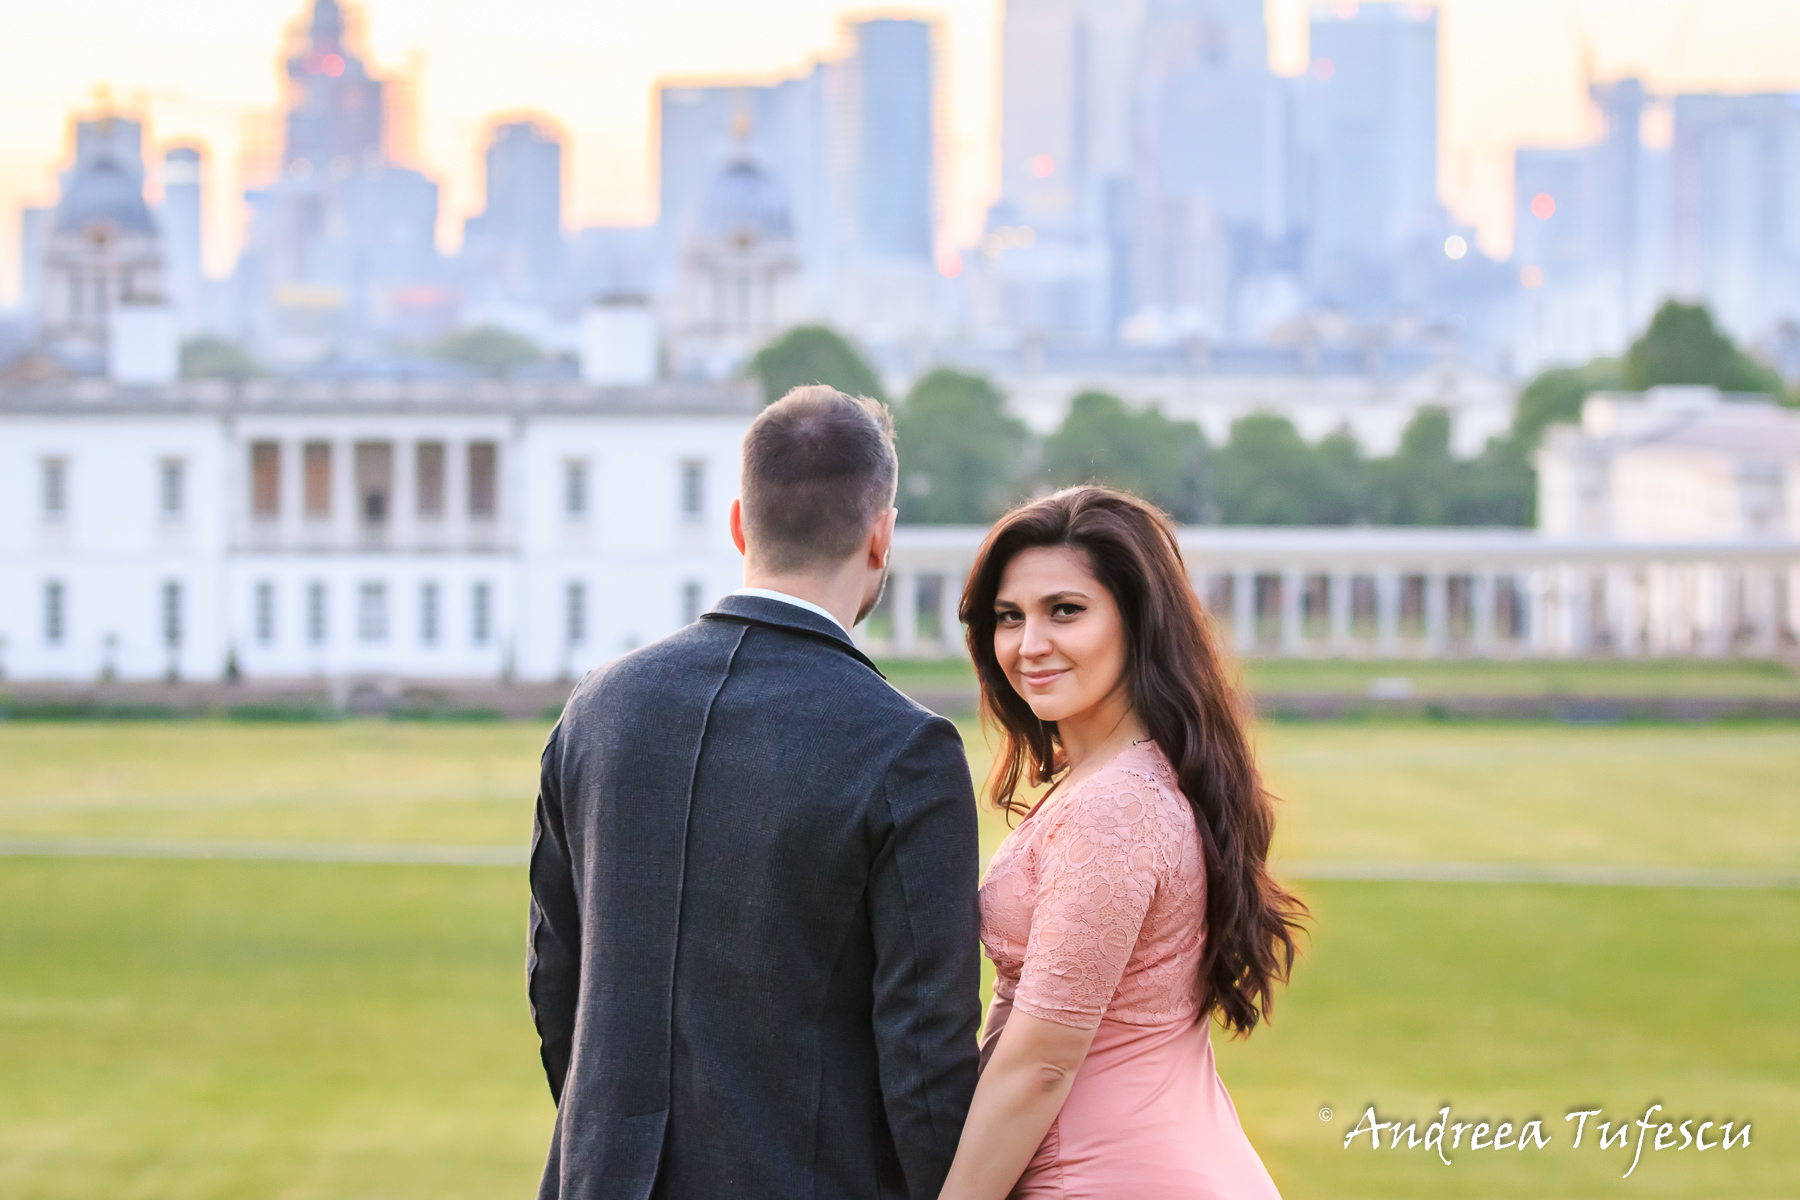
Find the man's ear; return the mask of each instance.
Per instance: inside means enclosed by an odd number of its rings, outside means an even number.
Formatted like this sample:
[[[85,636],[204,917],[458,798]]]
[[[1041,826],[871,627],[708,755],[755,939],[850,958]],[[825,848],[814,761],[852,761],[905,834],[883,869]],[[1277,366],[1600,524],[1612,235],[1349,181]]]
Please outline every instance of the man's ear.
[[[888,507],[877,519],[873,525],[868,546],[869,550],[868,565],[869,569],[884,569],[888,564],[897,518],[897,507]]]
[[[728,520],[730,534],[735,545],[741,554],[747,554],[745,538],[743,528],[741,498],[734,498],[730,504]]]

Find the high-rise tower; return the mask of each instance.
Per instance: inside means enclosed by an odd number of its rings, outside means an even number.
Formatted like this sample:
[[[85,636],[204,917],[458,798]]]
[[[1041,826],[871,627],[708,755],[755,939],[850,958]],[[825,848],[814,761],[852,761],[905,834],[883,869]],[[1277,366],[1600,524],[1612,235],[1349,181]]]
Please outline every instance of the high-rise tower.
[[[202,254],[202,157],[198,147],[179,145],[165,151],[163,168],[163,201],[160,214],[164,243],[166,291],[182,332],[192,334],[199,326],[200,289],[203,277]]]
[[[464,253],[491,279],[513,289],[529,291],[553,279],[561,265],[563,245],[562,214],[562,142],[554,129],[540,121],[511,121],[494,126],[485,155],[486,201],[484,212],[466,222]]]
[[[1311,65],[1301,88],[1301,139],[1311,187],[1304,214],[1309,233],[1310,275],[1316,297],[1327,304],[1374,312],[1390,306],[1396,300],[1394,264],[1408,247],[1441,232],[1444,219],[1437,197],[1437,9],[1419,4],[1363,3],[1313,8],[1311,16]]]
[[[383,145],[384,111],[382,83],[369,77],[362,60],[346,43],[344,16],[336,0],[316,0],[305,34],[286,58],[287,95],[283,165],[290,173],[326,172],[340,178],[358,167],[380,163]]]

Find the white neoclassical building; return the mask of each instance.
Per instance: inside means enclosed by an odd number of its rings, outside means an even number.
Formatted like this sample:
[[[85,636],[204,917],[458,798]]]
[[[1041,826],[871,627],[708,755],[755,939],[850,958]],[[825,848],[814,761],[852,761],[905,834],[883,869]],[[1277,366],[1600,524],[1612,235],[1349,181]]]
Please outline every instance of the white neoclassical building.
[[[139,388],[85,380],[0,390],[0,670],[7,679],[218,678],[233,667],[245,677],[361,676],[566,678],[679,627],[740,581],[742,564],[727,535],[726,509],[737,492],[740,441],[759,404],[748,384],[599,387],[573,383],[201,382]]]
[[[1540,525],[1551,536],[1610,536],[1634,540],[1657,538],[1800,538],[1800,412],[1782,407],[1765,395],[1728,395],[1709,387],[1658,387],[1643,393],[1593,393],[1584,403],[1579,424],[1551,426],[1538,456]]]

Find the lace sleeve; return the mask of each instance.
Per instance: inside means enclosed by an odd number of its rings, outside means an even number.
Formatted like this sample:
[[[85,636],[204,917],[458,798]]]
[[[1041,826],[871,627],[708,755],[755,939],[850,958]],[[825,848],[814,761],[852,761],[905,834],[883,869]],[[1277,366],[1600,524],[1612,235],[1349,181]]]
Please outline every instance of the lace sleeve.
[[[1115,995],[1160,882],[1163,863],[1153,784],[1123,771],[1113,778],[1095,777],[1083,783],[1080,795],[1071,795],[1056,827],[1046,835],[1039,868],[1040,884],[1014,1007],[1036,1017],[1083,1029],[1096,1029]]]

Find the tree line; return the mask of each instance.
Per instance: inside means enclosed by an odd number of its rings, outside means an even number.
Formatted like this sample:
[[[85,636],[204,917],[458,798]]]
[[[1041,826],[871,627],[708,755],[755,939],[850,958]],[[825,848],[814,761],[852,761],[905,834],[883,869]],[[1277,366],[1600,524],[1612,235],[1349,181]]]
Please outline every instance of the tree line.
[[[1581,403],[1591,390],[1640,390],[1661,384],[1709,384],[1731,391],[1760,391],[1788,399],[1779,374],[1736,348],[1715,326],[1705,307],[1668,302],[1623,357],[1543,372],[1522,390],[1513,423],[1470,460],[1451,453],[1451,417],[1441,406],[1420,407],[1391,455],[1369,456],[1346,429],[1309,443],[1286,417],[1265,411],[1236,419],[1225,442],[1214,446],[1197,423],[1169,418],[1157,406],[1133,407],[1105,391],[1085,391],[1074,397],[1060,427],[1041,439],[1006,411],[1004,394],[986,377],[942,367],[919,378],[903,398],[888,400],[874,371],[848,341],[825,326],[796,327],[763,349],[749,366],[770,402],[798,384],[817,382],[890,401],[900,458],[899,519],[909,523],[986,523],[1031,495],[1093,480],[1119,487],[1155,503],[1181,522],[1235,525],[1345,525],[1528,526],[1536,520],[1534,454],[1548,425],[1578,420]]]

